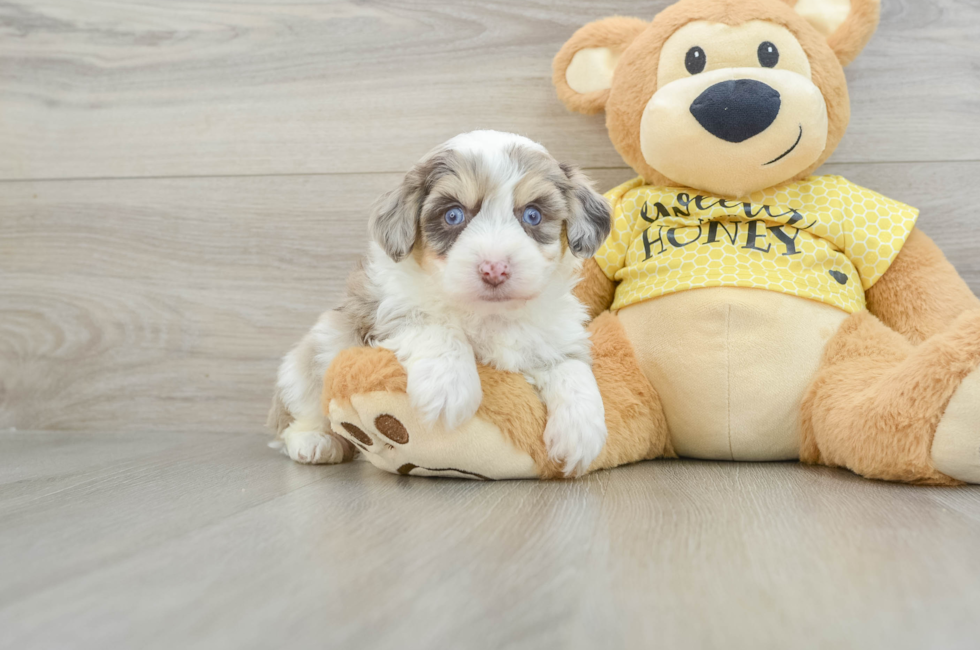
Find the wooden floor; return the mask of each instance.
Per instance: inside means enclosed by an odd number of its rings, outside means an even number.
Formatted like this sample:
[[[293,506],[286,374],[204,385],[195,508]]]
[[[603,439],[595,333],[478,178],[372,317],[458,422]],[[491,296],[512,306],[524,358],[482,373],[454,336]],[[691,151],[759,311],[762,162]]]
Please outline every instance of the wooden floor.
[[[749,648],[975,649],[980,638],[980,488],[925,489],[866,481],[841,471],[788,464],[749,464],[660,461],[599,473],[579,482],[481,482],[389,476],[362,462],[336,467],[304,467],[268,452],[261,437],[242,434],[0,433],[0,648],[391,648],[406,649],[459,648]]]
[[[570,482],[485,484],[386,476],[365,465],[301,468],[267,449],[262,424],[278,358],[339,296],[344,274],[366,246],[366,207],[424,152],[454,134],[477,128],[513,130],[540,140],[561,159],[580,164],[605,189],[632,176],[607,140],[602,118],[568,114],[553,95],[550,62],[564,40],[585,22],[614,14],[652,16],[669,0],[302,0],[0,0],[0,648],[723,648],[980,648],[980,488],[921,489],[864,481],[844,472],[786,464],[647,463]],[[937,241],[976,292],[980,292],[980,228],[976,188],[980,170],[980,5],[976,0],[884,0],[882,29],[848,72],[853,118],[844,142],[825,169],[922,209],[921,227]]]

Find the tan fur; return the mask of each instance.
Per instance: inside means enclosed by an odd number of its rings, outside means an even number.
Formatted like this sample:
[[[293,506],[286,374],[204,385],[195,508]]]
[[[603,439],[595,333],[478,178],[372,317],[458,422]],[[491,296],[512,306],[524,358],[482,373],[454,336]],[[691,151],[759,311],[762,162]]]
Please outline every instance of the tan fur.
[[[801,427],[800,458],[804,462],[847,468],[866,477],[923,484],[954,485],[959,482],[937,470],[931,458],[934,437],[949,403],[963,382],[980,368],[980,303],[929,238],[915,230],[885,275],[867,293],[869,310],[850,315],[830,338],[800,408]],[[782,25],[797,37],[810,62],[814,81],[825,97],[829,116],[828,144],[820,159],[798,177],[809,176],[839,145],[849,118],[849,100],[842,68],[864,48],[878,24],[879,0],[851,0],[850,16],[827,39],[791,9],[797,0],[682,0],[660,13],[652,23],[617,17],[584,26],[568,41],[554,60],[554,82],[560,98],[572,110],[591,114],[606,108],[609,135],[625,160],[651,185],[668,185],[671,181],[647,165],[639,149],[639,124],[644,108],[656,89],[660,47],[677,29],[697,19],[733,25],[759,19]],[[609,435],[606,445],[590,471],[649,458],[674,456],[660,397],[643,373],[633,345],[618,317],[605,311],[612,302],[615,286],[591,259],[585,263],[576,293],[596,320],[591,325],[593,368],[604,402]],[[560,476],[559,468],[548,460],[542,436],[547,416],[533,388],[519,376],[480,367],[485,399],[477,415],[496,426],[515,447],[531,456],[544,478]],[[352,394],[380,391],[405,391],[405,374],[392,353],[374,348],[344,352],[328,371],[324,398],[349,399]],[[610,89],[580,94],[570,88],[564,75],[577,50],[607,46],[620,55]],[[658,323],[651,322],[641,335],[656,336]]]
[[[443,258],[427,244],[423,237],[422,241],[414,246],[411,254],[414,260],[424,272],[432,272],[437,266],[438,262]]]
[[[946,330],[917,348],[866,311],[851,316],[829,343],[816,378],[802,404],[801,461],[843,467],[870,478],[926,484],[954,485],[959,483],[935,470],[930,455],[932,440],[945,407],[962,380],[980,365],[980,310],[965,313]],[[609,436],[605,448],[589,471],[593,471],[647,459],[675,456],[658,394],[643,375],[632,346],[617,318],[608,312],[599,316],[590,327],[593,343],[593,367],[604,401]],[[512,445],[531,456],[544,479],[561,477],[560,468],[548,459],[541,433],[546,421],[546,412],[533,389],[520,375],[479,367],[485,398],[476,416],[497,426]],[[352,395],[383,391],[406,392],[406,375],[392,352],[383,349],[359,348],[343,352],[332,365],[325,383],[325,406],[331,397],[349,400]]]
[[[542,436],[546,419],[545,409],[534,390],[521,375],[504,372],[480,365],[478,369],[484,394],[477,416],[495,424],[514,446],[530,455],[547,479],[562,476],[561,468],[548,460]],[[330,399],[349,400],[353,395],[377,392],[407,392],[407,375],[392,351],[381,348],[356,348],[340,353],[327,372],[323,401],[324,412],[328,413]]]
[[[915,348],[902,335],[888,328],[868,312],[860,312],[850,317],[827,346],[820,370],[802,405],[803,433],[801,461],[843,467],[870,478],[925,484],[951,485],[958,483],[934,469],[930,454],[934,434],[948,402],[965,377],[980,365],[980,310],[963,313],[944,331]]]
[[[599,267],[593,257],[584,262],[581,272],[581,279],[574,291],[575,296],[588,308],[590,318],[594,318],[611,307],[614,299],[616,283],[608,278]]]
[[[670,428],[672,445],[680,455],[693,458],[757,461],[786,460],[799,458],[800,432],[799,404],[820,367],[825,345],[848,317],[844,311],[821,302],[790,296],[779,292],[739,287],[715,287],[678,292],[633,304],[618,313],[645,377],[657,388]]]
[[[266,426],[274,431],[277,439],[281,438],[284,430],[292,423],[294,419],[286,407],[278,390],[274,394],[273,402],[267,416]]]
[[[610,93],[608,89],[585,94],[580,94],[569,87],[566,78],[566,71],[577,51],[588,48],[607,47],[619,53],[623,52],[641,32],[649,28],[649,22],[636,18],[612,17],[591,23],[579,29],[560,50],[553,62],[553,83],[562,102],[571,110],[585,114],[594,114],[603,111]]]
[[[942,331],[964,311],[980,309],[980,302],[941,251],[928,236],[916,229],[912,233],[897,257],[883,277],[866,292],[868,309],[885,324],[903,335],[913,344],[917,344]]]
[[[638,34],[638,23],[624,19],[609,19],[589,24],[579,30],[564,46],[554,60],[554,78],[559,97],[569,109],[585,113],[598,112],[601,99],[606,111],[609,136],[620,155],[650,185],[671,185],[676,184],[649,165],[642,154],[640,142],[640,122],[645,107],[657,89],[657,73],[660,51],[665,41],[680,28],[693,21],[702,20],[736,26],[754,20],[764,20],[783,26],[796,36],[810,61],[814,83],[824,95],[828,111],[828,141],[823,154],[809,167],[794,178],[801,179],[810,175],[829,158],[842,139],[850,117],[849,97],[846,82],[838,56],[822,35],[788,6],[778,0],[682,0],[663,11]],[[628,43],[616,69],[611,90],[582,96],[570,89],[564,79],[565,71],[576,51],[585,47],[621,47]],[[857,18],[851,19],[835,33],[839,47],[849,45],[855,56],[864,43],[844,41],[847,36],[869,38],[877,24],[876,14],[873,23]],[[863,0],[855,5],[863,7],[869,0]]]
[[[337,435],[331,431],[326,433],[339,442],[342,448],[342,454],[341,463],[353,461],[357,454],[357,450],[352,443],[342,437]]]
[[[850,12],[846,20],[828,38],[828,45],[835,53],[841,65],[846,67],[858,56],[872,38],[878,26],[880,18],[880,0],[850,0]],[[795,7],[799,0],[783,0],[789,7]]]
[[[458,202],[474,215],[479,211],[483,199],[489,191],[491,181],[488,170],[484,169],[481,159],[474,159],[455,153],[448,158],[454,162],[451,166],[454,173],[441,177],[429,190],[426,196],[426,204],[431,204],[442,198],[449,198],[454,201]]]
[[[590,326],[593,343],[593,369],[603,398],[609,435],[605,448],[589,470],[593,471],[647,459],[676,456],[670,445],[666,422],[656,392],[643,375],[622,326],[613,315],[605,313]],[[484,397],[476,416],[497,426],[506,439],[518,449],[530,455],[539,469],[542,478],[561,478],[563,469],[548,458],[542,435],[546,421],[546,411],[533,388],[518,374],[504,372],[480,365],[479,370]],[[387,349],[357,348],[341,353],[330,367],[325,380],[324,409],[328,413],[330,399],[349,400],[354,395],[384,391],[405,393],[408,378],[393,353]]]
[[[514,201],[516,206],[525,206],[533,204],[543,208],[542,203],[559,211],[564,203],[564,198],[560,189],[556,184],[553,177],[534,170],[526,173],[514,187]]]
[[[933,243],[919,231],[914,231],[897,259],[867,295],[869,310],[850,317],[827,346],[817,377],[807,395],[801,412],[804,421],[801,457],[806,462],[846,467],[869,477],[920,483],[951,484],[956,482],[933,468],[930,453],[933,437],[947,403],[963,379],[980,364],[980,303]],[[809,175],[830,156],[842,138],[849,119],[849,99],[842,66],[851,62],[872,37],[879,19],[879,0],[852,0],[849,17],[826,39],[791,9],[797,0],[682,0],[662,12],[642,31],[635,22],[603,21],[582,27],[555,58],[555,83],[560,98],[572,110],[596,113],[604,100],[609,136],[625,160],[651,185],[669,185],[672,181],[647,164],[640,149],[640,122],[645,106],[658,88],[657,72],[661,47],[670,36],[686,24],[698,20],[734,25],[757,19],[780,24],[796,36],[810,61],[813,79],[826,100],[829,118],[827,147],[820,158],[796,179]],[[565,69],[578,49],[602,46],[604,39],[608,47],[624,48],[608,91],[579,97],[563,82]],[[615,286],[593,265],[585,267],[578,295],[595,313],[613,294]]]
[[[859,55],[874,35],[880,20],[880,0],[851,0],[851,12],[846,20],[828,39],[828,44],[837,56],[842,66],[847,66]]]
[[[325,376],[322,404],[325,413],[329,413],[329,401],[334,398],[348,400],[353,394],[383,391],[407,392],[407,375],[392,351],[382,348],[353,348],[341,352],[332,363]]]
[[[675,456],[670,444],[666,421],[656,392],[643,375],[622,326],[612,314],[604,313],[589,326],[593,344],[593,370],[604,402],[608,437],[604,449],[589,471],[609,468],[646,459]],[[542,478],[560,478],[562,474],[560,467],[548,459],[541,433],[546,421],[546,413],[533,390],[520,376],[480,367],[485,399],[476,415],[496,424],[511,443],[531,456],[540,469]]]
[[[547,416],[546,410],[535,391],[521,375],[504,372],[485,366],[478,366],[484,397],[476,416],[496,425],[507,440],[518,449],[530,455],[539,469],[541,478],[551,479],[562,477],[562,469],[560,465],[549,460],[542,435],[545,427]]]
[[[607,312],[599,316],[590,327],[593,346],[593,369],[603,398],[609,435],[605,448],[589,470],[609,468],[641,460],[676,456],[671,445],[667,424],[657,392],[647,380],[637,362],[633,347],[617,317]]]

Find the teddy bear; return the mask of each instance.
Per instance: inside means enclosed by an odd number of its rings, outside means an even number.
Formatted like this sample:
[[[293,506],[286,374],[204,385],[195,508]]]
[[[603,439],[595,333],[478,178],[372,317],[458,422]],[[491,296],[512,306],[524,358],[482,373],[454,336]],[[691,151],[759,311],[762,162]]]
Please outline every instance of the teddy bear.
[[[613,209],[612,234],[585,267],[575,294],[590,309],[593,367],[606,411],[608,440],[589,471],[650,459],[679,457],[740,461],[794,460],[848,469],[871,479],[940,485],[980,482],[980,302],[933,242],[915,226],[919,211],[838,177],[813,175],[840,143],[850,118],[844,67],[858,56],[879,25],[879,0],[680,0],[649,20],[614,16],[583,26],[563,45],[553,62],[553,83],[564,106],[583,115],[605,112],[608,137],[638,177],[605,194]],[[405,372],[389,350],[359,348],[341,354],[326,373],[323,405],[337,434],[379,468],[398,474],[486,479],[561,477],[561,468],[548,456],[542,437],[547,413],[525,377],[481,367],[484,400],[474,419],[453,430],[423,422],[407,400]]]

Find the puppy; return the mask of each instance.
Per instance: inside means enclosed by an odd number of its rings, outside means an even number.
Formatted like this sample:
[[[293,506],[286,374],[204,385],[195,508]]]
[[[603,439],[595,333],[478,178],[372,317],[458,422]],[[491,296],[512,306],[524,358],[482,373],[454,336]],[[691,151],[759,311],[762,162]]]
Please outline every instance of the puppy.
[[[423,417],[433,422],[440,418],[450,429],[473,417],[483,399],[476,363],[524,374],[537,389],[549,413],[544,436],[550,457],[562,463],[567,476],[582,474],[602,450],[606,437],[604,408],[591,367],[586,310],[572,294],[582,259],[592,256],[610,232],[610,207],[579,171],[555,161],[541,145],[521,136],[491,131],[462,134],[433,150],[409,172],[399,187],[380,198],[370,220],[371,243],[365,260],[352,272],[344,305],[326,313],[282,362],[269,424],[278,430],[275,445],[297,462],[334,464],[354,456],[349,444],[333,434],[320,406],[324,373],[339,351],[353,346],[379,346],[392,350],[407,371],[407,395]]]

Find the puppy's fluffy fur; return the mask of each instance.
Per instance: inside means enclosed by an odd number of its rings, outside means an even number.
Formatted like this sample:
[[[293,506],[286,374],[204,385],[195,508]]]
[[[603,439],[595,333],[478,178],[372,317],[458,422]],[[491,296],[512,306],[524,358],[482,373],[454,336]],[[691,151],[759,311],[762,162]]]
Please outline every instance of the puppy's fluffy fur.
[[[324,373],[338,352],[348,347],[368,345],[390,348],[407,370],[409,397],[425,418],[454,427],[472,417],[483,400],[476,362],[524,374],[538,389],[550,415],[544,436],[551,456],[564,463],[568,475],[583,473],[603,448],[606,436],[603,405],[591,368],[585,309],[572,294],[582,259],[591,256],[610,232],[609,206],[579,171],[556,162],[541,145],[519,136],[488,130],[460,135],[432,151],[409,172],[400,187],[380,198],[369,224],[373,240],[365,259],[350,276],[346,300],[340,308],[327,312],[282,362],[270,423],[277,431],[277,445],[295,461],[310,463],[336,463],[354,456],[346,442],[333,435],[320,407]]]

